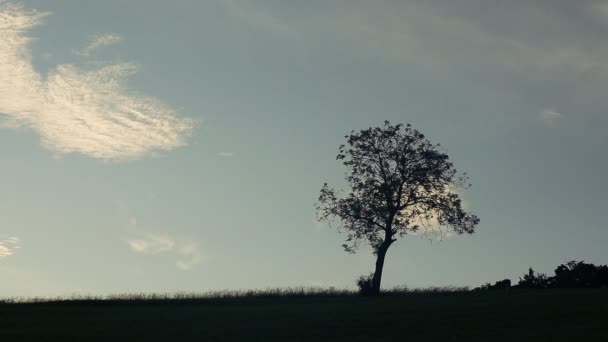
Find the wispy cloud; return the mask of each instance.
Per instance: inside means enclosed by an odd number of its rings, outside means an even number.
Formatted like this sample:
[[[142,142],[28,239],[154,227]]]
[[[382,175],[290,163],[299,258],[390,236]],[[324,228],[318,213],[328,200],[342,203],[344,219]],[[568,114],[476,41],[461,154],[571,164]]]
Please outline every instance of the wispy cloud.
[[[248,0],[222,0],[222,3],[228,13],[238,21],[243,21],[253,26],[257,29],[263,30],[270,33],[285,37],[293,38],[297,37],[293,27],[283,20]]]
[[[593,2],[588,2],[585,7],[585,11],[591,16],[601,20],[602,21],[606,24],[608,24],[608,4],[604,1],[591,1]]]
[[[235,153],[233,152],[219,152],[218,155],[220,157],[226,158],[230,158],[235,156]]]
[[[0,258],[12,255],[12,250],[6,247],[0,242]]]
[[[133,252],[145,254],[154,254],[167,253],[171,254],[177,258],[176,263],[176,267],[182,270],[188,270],[201,262],[203,258],[200,250],[200,246],[198,242],[191,240],[184,240],[176,239],[167,234],[147,234],[137,238],[126,239],[130,248]]]
[[[545,123],[549,124],[553,124],[558,120],[562,118],[562,114],[551,108],[544,108],[540,114],[541,118]]]
[[[509,71],[536,70],[542,72],[587,72],[595,69],[608,77],[608,67],[605,61],[608,50],[601,45],[593,45],[582,39],[570,40],[565,45],[560,29],[569,32],[578,29],[572,21],[547,8],[550,4],[526,4],[518,2],[488,10],[484,16],[475,15],[478,5],[464,0],[462,4],[437,4],[431,1],[384,2],[377,6],[371,6],[365,1],[336,1],[297,12],[282,11],[280,6],[265,6],[259,2],[244,0],[222,0],[230,15],[238,17],[243,25],[265,32],[290,32],[285,37],[296,42],[298,47],[302,44],[317,46],[321,44],[338,49],[351,57],[355,55],[404,64],[414,64],[426,71],[441,72],[456,66],[499,67]],[[591,12],[608,18],[608,5],[599,1],[586,1]],[[526,24],[515,28],[510,18],[518,18]],[[555,33],[550,30],[542,30],[546,27],[556,28]]]
[[[132,250],[139,253],[154,254],[170,251],[175,247],[175,241],[167,235],[157,235],[151,234],[141,238],[128,240],[128,244]]]
[[[10,256],[14,254],[16,249],[20,248],[19,242],[20,244],[20,239],[16,237],[11,237],[4,239],[0,239],[0,258],[2,258]]]
[[[177,246],[176,254],[177,253],[179,257],[176,263],[177,267],[182,270],[188,270],[202,261],[202,255],[199,248],[199,244],[194,241],[187,241]]]
[[[42,146],[57,154],[78,153],[95,158],[110,160],[123,160],[143,157],[158,151],[167,151],[186,144],[185,140],[192,130],[192,120],[179,117],[175,110],[154,98],[133,94],[125,85],[125,80],[136,71],[136,66],[128,63],[107,65],[99,68],[84,70],[72,64],[60,64],[47,75],[42,75],[32,66],[29,44],[31,40],[27,33],[33,27],[39,25],[46,14],[27,9],[14,1],[0,1],[0,95],[0,127],[29,127],[40,135]],[[116,42],[119,36],[102,36],[89,45],[93,49]]]
[[[115,34],[104,34],[102,35],[94,36],[89,44],[85,48],[78,52],[80,54],[85,56],[89,56],[92,52],[99,48],[106,46],[117,44],[123,41],[123,37]]]
[[[529,108],[537,108],[538,103],[551,103],[555,106],[566,105],[576,109],[579,120],[573,124],[585,130],[592,130],[601,135],[597,115],[608,111],[608,102],[602,91],[608,81],[608,47],[604,42],[605,30],[608,26],[608,2],[600,0],[584,0],[555,4],[549,1],[519,1],[505,2],[503,6],[485,6],[481,10],[478,1],[444,2],[418,0],[404,1],[388,1],[373,5],[363,0],[340,0],[325,2],[319,6],[302,6],[295,12],[292,6],[269,6],[261,2],[230,0],[228,17],[244,17],[234,25],[242,25],[263,34],[280,38],[287,47],[310,54],[320,53],[320,49],[328,50],[349,61],[356,60],[376,65],[380,63],[419,75],[424,82],[429,81],[479,94],[487,94],[510,103],[532,104]],[[549,114],[548,120],[538,119],[540,112],[532,112],[532,117],[554,126],[566,117]],[[479,95],[477,102],[492,111],[493,103]],[[282,23],[273,31],[265,23]],[[277,35],[272,32],[290,32],[290,35]],[[604,115],[599,122],[606,123],[608,118]]]

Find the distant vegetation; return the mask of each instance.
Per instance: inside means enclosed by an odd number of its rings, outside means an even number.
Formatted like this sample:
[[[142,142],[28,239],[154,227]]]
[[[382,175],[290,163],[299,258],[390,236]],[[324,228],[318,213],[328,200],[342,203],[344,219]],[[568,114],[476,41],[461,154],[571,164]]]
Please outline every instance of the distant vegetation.
[[[583,261],[576,261],[574,260],[558,266],[555,270],[553,276],[548,276],[543,273],[537,273],[530,267],[528,272],[519,278],[519,282],[513,287],[523,289],[538,289],[561,288],[608,288],[608,265],[602,265],[597,266],[591,263],[586,263]],[[492,284],[488,283],[473,290],[483,290],[506,289],[511,287],[511,279],[505,279]]]

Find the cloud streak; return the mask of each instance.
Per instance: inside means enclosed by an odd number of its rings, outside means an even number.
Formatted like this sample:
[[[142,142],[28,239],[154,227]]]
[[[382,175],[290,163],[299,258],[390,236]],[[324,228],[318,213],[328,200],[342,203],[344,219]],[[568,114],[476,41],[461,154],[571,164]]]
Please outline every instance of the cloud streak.
[[[156,254],[164,252],[171,251],[175,246],[175,241],[166,235],[152,235],[154,234],[138,239],[132,239],[127,241],[130,247],[134,252],[150,254]]]
[[[0,241],[0,259],[3,258],[11,256],[15,253],[15,250],[20,248],[20,239],[16,237],[10,237]]]
[[[555,123],[558,120],[562,118],[562,114],[553,109],[549,108],[546,108],[542,110],[541,115],[542,120],[546,123],[550,125]]]
[[[144,157],[159,151],[168,151],[187,144],[185,140],[191,133],[193,122],[189,119],[179,117],[175,110],[154,98],[132,93],[125,85],[126,79],[136,71],[136,67],[130,63],[113,64],[85,71],[72,64],[57,65],[47,76],[36,71],[33,65],[29,46],[31,39],[27,34],[30,29],[40,24],[47,14],[28,9],[15,2],[0,0],[0,114],[0,127],[28,127],[38,133],[43,147],[59,155],[77,153],[105,160],[126,160]],[[91,51],[102,46],[117,43],[121,39],[114,35],[98,36],[85,50]]]
[[[147,234],[142,237],[127,239],[127,243],[132,251],[138,253],[151,255],[165,253],[173,254],[177,259],[175,264],[178,269],[186,271],[190,269],[201,262],[203,258],[198,242],[190,240],[178,240],[166,234]]]
[[[482,63],[484,67],[494,68],[499,67],[509,71],[572,72],[582,73],[595,70],[608,77],[608,69],[605,60],[608,50],[601,45],[591,45],[583,39],[569,40],[568,44],[564,44],[562,31],[568,34],[581,34],[578,27],[585,27],[572,22],[580,19],[550,11],[555,7],[551,2],[533,4],[515,2],[499,7],[483,7],[489,12],[480,17],[475,9],[480,5],[473,1],[464,1],[458,4],[441,4],[431,1],[413,1],[384,3],[378,6],[371,6],[365,1],[337,1],[296,13],[282,10],[280,6],[271,7],[247,0],[223,0],[226,10],[242,24],[264,32],[291,32],[287,37],[298,44],[326,44],[350,55],[354,54],[374,59],[379,58],[401,64],[413,64],[427,71],[440,72],[455,67]],[[588,0],[572,6],[584,8],[604,21],[608,16],[608,4]],[[519,18],[525,25],[513,26],[512,18]],[[555,34],[548,33],[547,27],[555,28]],[[530,31],[542,33],[529,35]]]
[[[92,41],[81,51],[78,53],[84,56],[88,56],[94,51],[102,47],[117,44],[123,41],[123,37],[115,34],[103,34],[105,35],[100,35],[93,37]]]
[[[265,10],[256,6],[250,0],[222,0],[221,2],[226,10],[232,17],[238,21],[244,21],[254,26],[258,29],[284,37],[292,39],[297,37],[297,35],[293,30],[293,28],[280,18]]]

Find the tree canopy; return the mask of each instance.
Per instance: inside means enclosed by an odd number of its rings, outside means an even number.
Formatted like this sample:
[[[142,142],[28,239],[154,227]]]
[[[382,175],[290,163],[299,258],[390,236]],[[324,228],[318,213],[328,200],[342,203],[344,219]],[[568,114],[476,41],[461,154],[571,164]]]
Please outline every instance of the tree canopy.
[[[333,222],[336,218],[340,223],[339,227],[348,234],[343,248],[348,252],[354,253],[362,241],[368,242],[377,258],[373,279],[370,279],[371,293],[375,294],[379,293],[384,258],[388,249],[399,237],[420,231],[427,232],[434,226],[446,228],[458,234],[466,233],[471,234],[479,221],[478,217],[464,210],[458,191],[469,187],[467,174],[459,175],[449,158],[439,144],[433,144],[421,133],[409,124],[392,124],[386,120],[383,126],[354,131],[345,137],[347,142],[339,147],[337,158],[348,170],[345,180],[350,188],[346,195],[325,183],[321,189],[317,206],[317,213],[319,220]]]

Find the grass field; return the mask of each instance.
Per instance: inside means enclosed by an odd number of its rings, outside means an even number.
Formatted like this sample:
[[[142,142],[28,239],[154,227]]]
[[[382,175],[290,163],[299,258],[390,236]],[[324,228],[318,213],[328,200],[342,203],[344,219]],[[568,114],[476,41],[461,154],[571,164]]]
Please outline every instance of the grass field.
[[[279,295],[262,295],[237,298],[130,299],[57,301],[37,303],[0,303],[0,341],[46,341],[51,339],[59,341],[127,340],[132,341],[406,341],[608,341],[608,289],[582,290],[557,290],[496,292],[416,293],[370,298],[344,294],[299,296]]]

